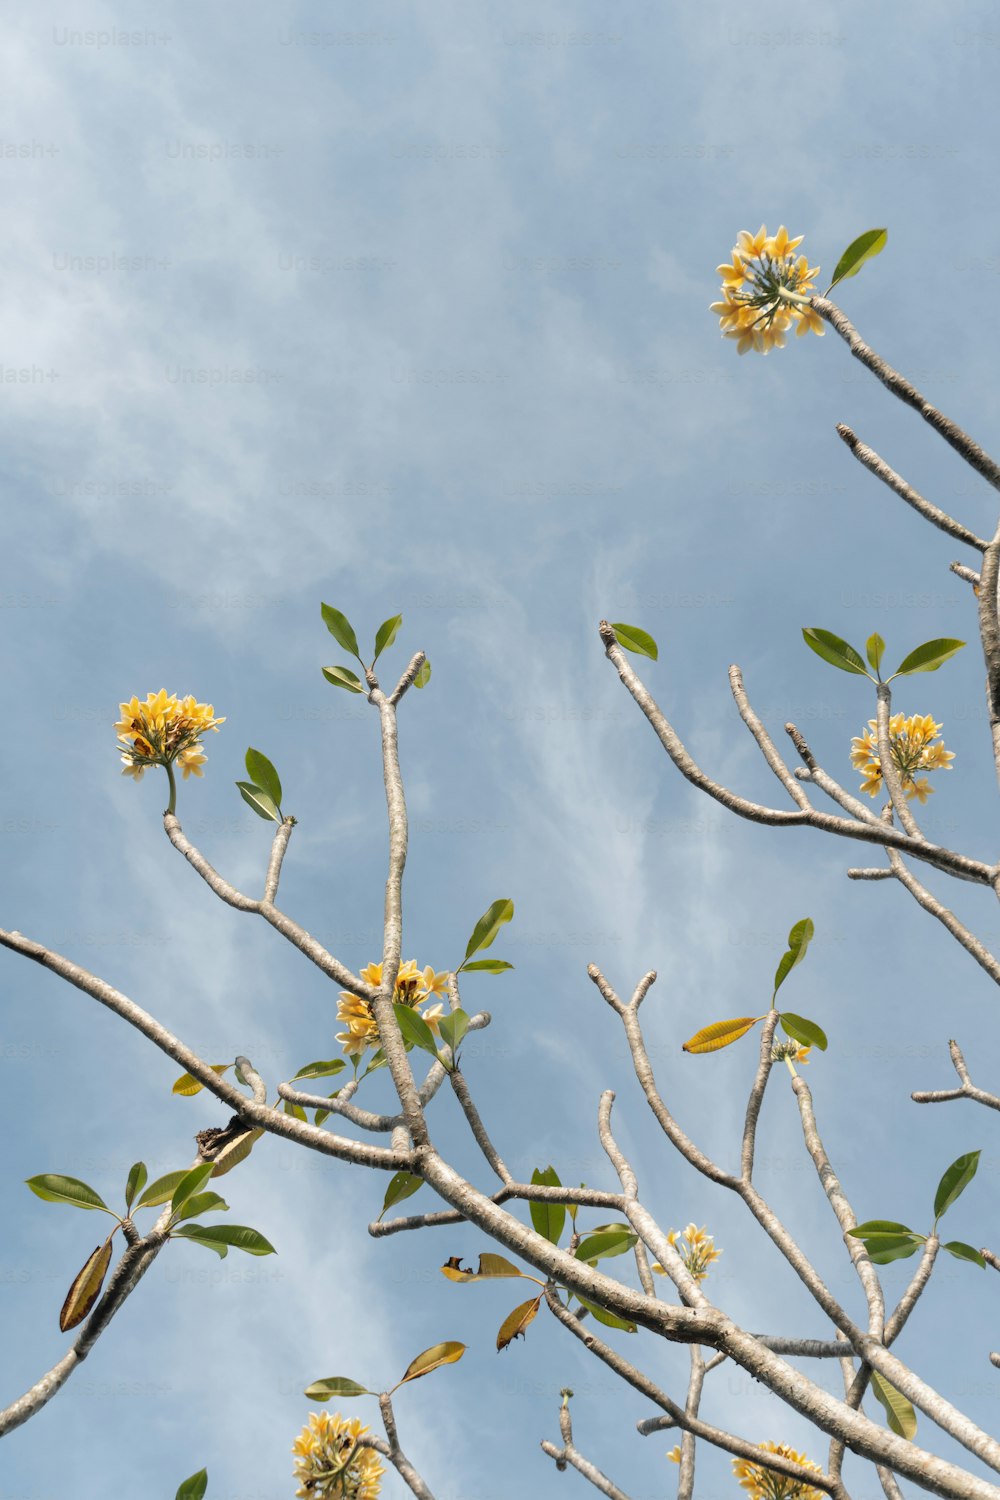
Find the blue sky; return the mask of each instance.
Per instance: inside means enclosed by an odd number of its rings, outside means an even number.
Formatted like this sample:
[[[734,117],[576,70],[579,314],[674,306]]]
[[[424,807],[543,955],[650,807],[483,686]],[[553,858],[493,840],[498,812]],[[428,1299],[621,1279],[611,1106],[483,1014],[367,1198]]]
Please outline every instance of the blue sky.
[[[111,728],[120,699],[163,687],[210,702],[228,719],[178,806],[184,829],[231,881],[258,888],[269,836],[234,791],[248,744],[278,764],[297,826],[282,881],[282,904],[355,969],[377,956],[386,840],[374,713],[319,675],[339,655],[319,616],[321,598],[347,612],[364,640],[388,614],[405,616],[387,673],[424,648],[435,676],[401,711],[401,751],[411,818],[404,954],[447,969],[490,900],[511,896],[517,916],[497,947],[515,973],[466,983],[465,1005],[494,1013],[466,1071],[508,1163],[612,1186],[595,1134],[599,1091],[617,1089],[616,1128],[665,1227],[707,1223],[725,1253],[709,1286],[744,1327],[824,1336],[822,1320],[736,1206],[682,1168],[653,1132],[614,1019],[585,975],[593,960],[621,991],[658,969],[643,1017],[671,1107],[703,1146],[733,1163],[753,1048],[692,1060],[679,1044],[708,1019],[764,1009],[790,925],[810,914],[817,939],[787,1001],[825,1026],[832,1046],[808,1068],[829,1152],[858,1213],[927,1226],[937,1177],[960,1152],[983,1148],[981,1171],[948,1225],[956,1237],[989,1244],[1000,1159],[989,1118],[969,1105],[918,1109],[910,1090],[951,1084],[950,1035],[988,1087],[1000,1059],[992,985],[898,888],[845,881],[858,852],[802,830],[769,831],[732,821],[677,776],[602,655],[599,618],[640,623],[661,646],[642,674],[706,770],[747,794],[781,803],[729,697],[731,661],[777,737],[790,717],[850,787],[849,742],[873,710],[863,682],[831,671],[804,649],[800,627],[817,624],[857,642],[878,629],[894,656],[941,634],[972,642],[942,673],[901,684],[896,706],[940,719],[957,759],[926,810],[929,836],[989,859],[995,790],[969,591],[946,567],[964,551],[919,521],[852,460],[833,429],[844,420],[925,494],[990,536],[997,508],[987,486],[859,368],[833,334],[741,361],[706,309],[738,229],[785,223],[827,274],[854,234],[887,224],[888,250],[839,296],[868,340],[989,448],[999,412],[989,354],[997,316],[992,95],[1000,22],[979,8],[778,7],[758,26],[745,9],[435,0],[434,4],[89,3],[83,12],[41,4],[8,21],[2,109],[3,253],[4,681],[10,721],[0,805],[2,920],[99,972],[214,1062],[245,1052],[273,1085],[334,1046],[336,993],[267,927],[222,907],[162,836],[163,787],[121,779]],[[171,1246],[62,1395],[3,1446],[0,1500],[135,1493],[172,1497],[181,1478],[207,1463],[212,1500],[293,1494],[289,1445],[308,1412],[305,1384],[338,1373],[380,1388],[437,1339],[467,1342],[465,1362],[399,1394],[400,1438],[442,1500],[584,1492],[539,1452],[571,1384],[578,1445],[636,1498],[671,1492],[670,1435],[636,1436],[647,1404],[614,1386],[545,1318],[503,1356],[492,1351],[508,1292],[446,1285],[437,1267],[487,1247],[470,1231],[370,1240],[385,1183],[268,1140],[226,1185],[233,1220],[257,1225],[280,1250],[267,1261]],[[171,1098],[175,1066],[85,997],[7,954],[0,1042],[5,1149],[0,1194],[4,1404],[62,1355],[57,1309],[94,1240],[93,1221],[30,1196],[24,1177],[62,1170],[116,1198],[133,1159],[160,1174],[190,1160],[192,1133],[225,1117],[212,1102]],[[987,1273],[949,1261],[897,1347],[925,1377],[995,1431],[1000,1377],[986,1362],[997,1292]],[[806,1162],[790,1094],[777,1080],[762,1123],[761,1184],[855,1313],[860,1307],[828,1209]],[[704,1416],[823,1456],[826,1444],[736,1370],[709,1377]],[[990,893],[927,882],[996,945],[1000,921]],[[686,1351],[620,1340],[677,1397],[685,1390]],[[458,1163],[477,1171],[455,1109],[442,1095],[431,1126]],[[702,1450],[698,1495],[735,1494],[726,1459]],[[956,1458],[922,1421],[920,1439]]]

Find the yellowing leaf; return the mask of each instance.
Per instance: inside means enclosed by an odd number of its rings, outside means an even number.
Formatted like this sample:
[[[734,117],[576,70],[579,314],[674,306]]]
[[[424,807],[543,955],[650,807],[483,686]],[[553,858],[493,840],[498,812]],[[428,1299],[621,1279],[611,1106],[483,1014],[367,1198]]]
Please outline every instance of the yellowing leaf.
[[[683,1046],[684,1051],[693,1054],[709,1053],[734,1043],[749,1031],[761,1018],[742,1017],[713,1023],[694,1034]]]
[[[534,1319],[539,1309],[541,1294],[519,1305],[505,1319],[498,1332],[497,1339],[497,1351],[505,1350],[516,1337],[524,1335],[526,1329]]]
[[[461,1265],[461,1257],[452,1257],[440,1270],[450,1280],[459,1283],[463,1283],[485,1279],[516,1277],[523,1277],[525,1273],[502,1256],[491,1253],[480,1254],[478,1272],[464,1269]]]
[[[183,1073],[175,1082],[172,1087],[172,1093],[185,1097],[195,1095],[202,1090],[203,1084],[188,1073]],[[222,1077],[232,1064],[210,1065],[218,1077]]]
[[[213,1170],[211,1175],[213,1179],[225,1175],[248,1156],[255,1142],[264,1132],[262,1128],[257,1127],[246,1132],[225,1146],[213,1160]]]
[[[61,1331],[66,1332],[79,1325],[86,1317],[98,1298],[111,1260],[113,1231],[105,1243],[94,1251],[71,1285],[60,1313],[59,1326]]]
[[[411,1362],[399,1383],[400,1385],[419,1378],[445,1365],[457,1362],[465,1352],[466,1345],[456,1342],[442,1342],[424,1351]]]

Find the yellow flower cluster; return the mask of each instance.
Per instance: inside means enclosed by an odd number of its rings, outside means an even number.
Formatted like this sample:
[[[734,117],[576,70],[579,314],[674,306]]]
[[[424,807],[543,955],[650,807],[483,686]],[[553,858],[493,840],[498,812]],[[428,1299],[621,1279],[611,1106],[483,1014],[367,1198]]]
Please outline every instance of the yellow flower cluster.
[[[941,727],[929,715],[905,717],[899,713],[891,716],[889,726],[892,758],[898,770],[907,800],[918,799],[923,804],[934,790],[925,777],[917,777],[914,773],[924,770],[950,770],[954,754],[945,749],[943,743],[931,743],[940,735]],[[877,723],[870,719],[868,731],[852,739],[851,763],[866,777],[860,789],[874,798],[882,788],[882,774],[877,742]]]
[[[806,256],[793,253],[804,237],[789,238],[784,225],[771,237],[763,224],[755,236],[744,230],[740,232],[729,263],[717,267],[722,280],[722,300],[711,304],[710,310],[718,315],[723,336],[737,340],[737,352],[741,355],[752,349],[766,355],[772,347],[783,348],[786,335],[794,325],[798,337],[810,331],[820,335],[825,332],[822,317],[802,300],[817,293],[814,280],[820,268],[809,266]]]
[[[210,729],[216,731],[225,718],[215,718],[213,706],[199,703],[191,696],[180,699],[162,689],[156,694],[150,693],[143,704],[136,698],[120,704],[121,720],[115,724],[124,766],[123,775],[130,775],[138,782],[150,766],[179,764],[185,779],[191,774],[201,777],[206,758],[201,749],[201,736]]]
[[[734,1458],[732,1462],[733,1470],[741,1485],[754,1500],[824,1500],[824,1492],[809,1484],[747,1460]],[[764,1442],[758,1446],[767,1451],[782,1456],[818,1473],[822,1473],[821,1467],[787,1445]]]
[[[700,1229],[690,1222],[683,1232],[683,1239],[686,1243],[678,1243],[682,1238],[680,1231],[670,1230],[667,1236],[669,1243],[677,1249],[685,1266],[694,1279],[700,1282],[706,1277],[709,1268],[720,1256],[723,1252],[715,1248],[713,1236],[707,1234],[704,1226]],[[651,1268],[659,1274],[665,1274],[663,1267],[657,1263]]]
[[[393,1001],[417,1010],[436,1035],[443,1007],[439,1002],[422,1011],[418,1010],[428,999],[446,994],[449,972],[436,973],[430,965],[419,971],[414,960],[409,960],[401,965],[396,980]],[[347,1056],[357,1057],[370,1046],[378,1046],[378,1032],[371,1003],[362,998],[341,990],[338,1005],[337,1019],[347,1024],[347,1031],[336,1035]],[[374,988],[380,987],[382,980],[382,963],[371,963],[360,971],[360,977]]]
[[[295,1456],[295,1478],[301,1483],[296,1493],[300,1500],[377,1500],[385,1470],[376,1452],[369,1447],[359,1446],[358,1440],[369,1431],[358,1419],[349,1419],[325,1413],[310,1414],[307,1425],[293,1443],[292,1451]]]

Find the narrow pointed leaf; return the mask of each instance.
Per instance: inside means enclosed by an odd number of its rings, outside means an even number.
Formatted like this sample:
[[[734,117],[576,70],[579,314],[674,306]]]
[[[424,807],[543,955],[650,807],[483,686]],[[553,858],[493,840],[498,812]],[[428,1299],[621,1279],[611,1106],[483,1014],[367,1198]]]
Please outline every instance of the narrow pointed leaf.
[[[873,1394],[885,1410],[889,1428],[900,1437],[911,1441],[917,1430],[917,1421],[914,1409],[906,1397],[874,1370],[870,1377]]]
[[[821,1028],[815,1023],[792,1013],[782,1012],[780,1020],[781,1027],[789,1037],[803,1045],[815,1047],[821,1051],[826,1051],[828,1044],[827,1037]]]
[[[965,646],[965,642],[949,638],[939,638],[925,643],[906,656],[896,671],[895,676],[935,671]]]
[[[213,1162],[202,1162],[184,1174],[176,1186],[171,1196],[171,1208],[173,1212],[179,1211],[190,1198],[200,1191],[203,1185],[213,1173]]]
[[[566,1210],[564,1205],[550,1202],[541,1202],[529,1200],[529,1212],[534,1229],[552,1244],[558,1244],[565,1225]],[[556,1170],[551,1165],[545,1169],[534,1169],[531,1179],[532,1184],[554,1187],[562,1186]]]
[[[183,1482],[176,1493],[175,1500],[203,1500],[207,1487],[207,1469],[203,1469]]]
[[[618,642],[623,648],[635,654],[639,654],[654,660],[658,660],[658,647],[653,637],[638,627],[620,623],[614,623],[611,627],[614,631]]]
[[[172,1086],[172,1093],[187,1097],[194,1096],[202,1090],[204,1085],[189,1073],[183,1073]],[[223,1065],[210,1065],[217,1076],[222,1077],[233,1064],[228,1063]]]
[[[281,816],[272,798],[262,789],[254,784],[243,782],[235,782],[243,800],[264,820],[268,821],[281,822]]]
[[[400,1170],[391,1178],[386,1191],[383,1205],[379,1218],[379,1222],[390,1208],[415,1194],[423,1184],[423,1178]]]
[[[526,1330],[537,1314],[542,1294],[514,1308],[501,1325],[497,1335],[497,1351],[505,1350],[517,1337],[524,1336]]]
[[[228,1211],[229,1205],[216,1193],[210,1191],[196,1194],[186,1201],[177,1216],[179,1221],[192,1219],[211,1211]]]
[[[342,1057],[329,1060],[318,1060],[310,1063],[299,1069],[294,1076],[295,1079],[312,1078],[318,1078],[330,1076],[334,1076],[344,1070],[346,1063]]]
[[[322,674],[330,684],[362,695],[366,690],[355,673],[348,668],[340,665],[332,665],[322,668]]]
[[[187,1169],[180,1170],[167,1174],[156,1180],[145,1189],[137,1205],[138,1208],[160,1206],[170,1201],[176,1187],[187,1174]]]
[[[492,1253],[482,1253],[479,1258],[479,1268],[477,1272],[462,1268],[460,1257],[452,1257],[441,1269],[446,1278],[457,1283],[465,1283],[482,1280],[518,1277],[524,1277],[524,1273],[515,1265],[502,1256]]]
[[[227,1173],[244,1160],[249,1154],[254,1144],[264,1133],[263,1128],[256,1127],[238,1136],[221,1150],[213,1159],[212,1179],[216,1179]]]
[[[942,1249],[947,1251],[956,1258],[974,1263],[985,1269],[986,1262],[982,1254],[972,1246],[958,1241],[942,1243]]]
[[[89,1258],[70,1287],[60,1313],[59,1324],[60,1330],[65,1332],[79,1325],[86,1317],[98,1299],[111,1260],[113,1231],[104,1244],[96,1249]]]
[[[277,1253],[274,1248],[258,1231],[246,1226],[236,1225],[208,1225],[192,1224],[182,1226],[172,1231],[172,1237],[185,1237],[212,1248],[229,1247],[239,1249],[251,1255],[260,1256]]]
[[[91,1188],[80,1180],[60,1174],[41,1174],[26,1180],[26,1184],[41,1200],[52,1202],[63,1202],[82,1209],[110,1211],[100,1196]]]
[[[323,603],[321,607],[322,617],[329,631],[343,648],[360,660],[356,635],[350,623],[342,613],[333,607]]]
[[[596,1304],[583,1297],[577,1297],[582,1305],[587,1308],[596,1320],[605,1326],[620,1329],[632,1333],[637,1332],[637,1325],[628,1319],[622,1318],[607,1311]]]
[[[393,1008],[404,1040],[437,1058],[437,1046],[435,1037],[426,1021],[411,1007],[397,1003]]]
[[[307,1399],[323,1402],[335,1397],[345,1399],[373,1393],[358,1383],[346,1377],[331,1377],[314,1382],[303,1392]]]
[[[475,953],[490,947],[495,939],[502,925],[510,921],[514,914],[514,906],[511,899],[501,898],[492,903],[488,909],[476,923],[466,948],[465,959],[469,959]]]
[[[431,678],[431,664],[426,658],[418,670],[414,680],[414,686],[419,689],[424,688]]]
[[[498,974],[506,971],[513,970],[514,966],[510,962],[494,959],[488,959],[462,963],[461,971],[466,973],[474,971],[479,971],[487,973]]]
[[[881,636],[876,633],[869,637],[866,643],[866,655],[869,663],[873,670],[878,674],[885,647],[885,642]]]
[[[775,975],[773,995],[775,995],[792,969],[802,962],[814,934],[814,925],[811,919],[805,917],[795,924],[789,932],[788,941],[788,949],[779,962]]]
[[[935,1220],[939,1219],[957,1199],[972,1180],[976,1173],[981,1152],[978,1150],[959,1157],[949,1167],[942,1176],[935,1196],[934,1205]]]
[[[868,675],[863,660],[855,649],[846,642],[829,631],[818,628],[805,628],[802,632],[806,644],[824,660],[844,671],[859,675]]]
[[[682,1050],[692,1054],[699,1054],[713,1052],[736,1042],[752,1028],[763,1017],[742,1017],[713,1023],[694,1034],[683,1046]]]
[[[125,1198],[127,1211],[131,1210],[132,1205],[137,1194],[141,1193],[146,1183],[148,1176],[147,1168],[142,1161],[135,1163],[130,1169],[126,1185]]]
[[[867,261],[880,253],[884,249],[887,242],[887,228],[879,228],[866,231],[855,239],[842,254],[836,266],[829,290],[844,280],[856,275]]]
[[[402,615],[398,615],[383,622],[378,629],[375,640],[375,654],[374,661],[376,661],[383,651],[392,645],[402,624]]]
[[[424,1351],[413,1360],[400,1380],[400,1385],[420,1378],[448,1364],[454,1363],[460,1360],[466,1350],[466,1346],[458,1342],[449,1341],[437,1344]]]
[[[253,783],[267,794],[276,806],[280,808],[282,797],[282,787],[277,771],[269,759],[260,752],[252,748],[248,748],[245,759],[247,773]]]
[[[614,1224],[602,1227],[583,1239],[574,1253],[579,1260],[586,1261],[596,1261],[625,1253],[637,1243],[638,1237],[627,1224]]]

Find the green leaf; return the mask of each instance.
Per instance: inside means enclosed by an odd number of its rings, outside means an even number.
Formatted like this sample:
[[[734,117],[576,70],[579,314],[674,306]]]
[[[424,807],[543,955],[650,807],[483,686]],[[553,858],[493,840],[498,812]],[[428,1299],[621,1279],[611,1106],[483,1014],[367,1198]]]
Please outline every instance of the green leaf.
[[[178,1212],[191,1197],[198,1193],[204,1184],[213,1175],[214,1163],[209,1161],[200,1163],[185,1173],[177,1184],[171,1196],[171,1208],[174,1213]]]
[[[183,1482],[176,1493],[175,1500],[203,1500],[207,1487],[207,1469],[203,1469]]]
[[[879,672],[881,661],[885,648],[885,641],[876,633],[869,637],[866,643],[866,655],[869,663],[875,672]]]
[[[880,253],[885,247],[887,240],[887,228],[867,230],[851,242],[838,261],[828,290],[831,290],[842,281],[856,275],[867,261]]]
[[[574,1253],[581,1261],[594,1261],[619,1255],[627,1252],[637,1243],[638,1237],[627,1224],[611,1224],[599,1228],[582,1240]]]
[[[956,1258],[974,1263],[985,1269],[986,1262],[981,1253],[966,1243],[957,1241],[942,1243],[942,1247]]]
[[[242,798],[263,820],[281,823],[281,816],[277,806],[267,792],[254,784],[243,782],[235,782]]]
[[[702,1054],[716,1051],[736,1042],[752,1028],[762,1017],[741,1017],[712,1023],[695,1033],[682,1047],[683,1051],[693,1054]]]
[[[514,969],[514,967],[510,962],[494,959],[470,961],[461,964],[461,971],[466,973],[476,971],[497,974]]]
[[[906,656],[893,676],[912,675],[917,673],[935,671],[965,646],[965,642],[950,638],[939,638],[924,643]]]
[[[383,1206],[379,1216],[378,1223],[390,1208],[415,1194],[423,1184],[423,1178],[400,1170],[391,1178],[386,1191]]]
[[[942,1176],[935,1195],[934,1204],[935,1223],[957,1199],[972,1180],[976,1173],[981,1152],[978,1150],[959,1157],[949,1167]]]
[[[828,1044],[826,1035],[817,1024],[792,1013],[784,1012],[780,1018],[781,1027],[789,1037],[803,1045],[816,1047],[821,1051],[826,1051]]]
[[[917,1430],[917,1421],[914,1409],[906,1397],[898,1391],[876,1371],[871,1371],[871,1385],[873,1393],[886,1412],[888,1426],[896,1435],[911,1441]]]
[[[557,1245],[564,1229],[567,1208],[562,1204],[529,1200],[529,1211],[534,1230],[551,1243]],[[562,1186],[555,1168],[551,1165],[545,1169],[534,1169],[531,1179],[532,1184],[554,1187]]]
[[[382,652],[394,643],[403,618],[401,614],[384,621],[377,630],[375,641],[375,656],[372,662],[377,661]]]
[[[282,1101],[283,1112],[288,1116],[302,1121],[308,1123],[308,1118],[303,1107],[286,1099]]]
[[[59,1323],[60,1331],[65,1332],[79,1325],[86,1317],[98,1299],[111,1260],[113,1235],[117,1230],[113,1230],[106,1242],[92,1253],[70,1287],[60,1313]]]
[[[874,1235],[865,1239],[865,1249],[873,1263],[883,1265],[902,1258],[909,1258],[919,1250],[924,1242],[921,1237],[913,1235]]]
[[[896,1221],[876,1220],[870,1220],[858,1225],[846,1232],[853,1237],[864,1240],[871,1235],[898,1234],[916,1234],[909,1227]]]
[[[587,1308],[596,1320],[605,1326],[624,1330],[633,1333],[637,1331],[637,1327],[635,1323],[611,1313],[594,1303],[576,1294],[582,1305]]]
[[[247,772],[252,782],[266,793],[279,810],[282,798],[282,789],[278,773],[269,759],[260,752],[252,748],[248,748],[245,759]]]
[[[190,1073],[184,1073],[176,1080],[172,1087],[172,1093],[185,1097],[194,1096],[205,1086]],[[222,1077],[233,1064],[229,1063],[222,1065],[210,1065],[217,1076]]]
[[[41,1174],[26,1180],[26,1185],[42,1200],[52,1202],[63,1202],[82,1209],[111,1211],[97,1193],[86,1184],[75,1178],[58,1174]]]
[[[793,926],[788,937],[788,951],[782,956],[775,974],[773,995],[775,995],[792,969],[804,959],[808,946],[814,935],[814,925],[811,919],[803,918]]]
[[[424,688],[431,678],[431,664],[426,658],[417,672],[414,679],[414,686],[419,689]]]
[[[396,1003],[393,1008],[404,1040],[408,1041],[413,1045],[437,1057],[437,1046],[435,1037],[426,1021],[412,1008],[403,1004]]]
[[[262,1256],[276,1253],[273,1246],[257,1231],[247,1226],[221,1224],[208,1226],[192,1223],[173,1230],[172,1237],[184,1237],[211,1248],[221,1248],[224,1255],[226,1247],[234,1247],[254,1256]]]
[[[367,690],[362,686],[360,679],[349,668],[337,665],[322,668],[322,673],[328,682],[335,686],[340,687],[355,693],[362,694]]]
[[[465,956],[466,961],[475,953],[491,946],[501,926],[511,920],[514,914],[514,905],[511,899],[500,898],[494,901],[477,922],[467,945]],[[465,967],[464,961],[460,969]]]
[[[148,1186],[137,1204],[138,1208],[160,1206],[170,1201],[176,1187],[187,1174],[187,1169],[182,1169],[165,1175]]]
[[[438,1027],[441,1038],[451,1049],[454,1056],[466,1033],[471,1019],[464,1010],[459,1009],[441,1017],[438,1023]]]
[[[806,644],[825,661],[849,673],[868,676],[863,660],[854,648],[831,632],[818,628],[805,628],[802,632]]]
[[[329,631],[343,648],[360,660],[357,638],[351,624],[343,614],[335,608],[324,603],[321,607],[322,617]]]
[[[367,1394],[374,1394],[365,1387],[346,1377],[330,1377],[313,1383],[303,1392],[307,1399],[323,1402],[335,1397],[348,1399]]]
[[[294,1079],[317,1078],[334,1076],[344,1070],[346,1064],[344,1059],[342,1057],[329,1060],[317,1060],[306,1065],[294,1075]]]
[[[448,1364],[454,1363],[460,1360],[466,1350],[466,1346],[458,1342],[449,1341],[437,1344],[424,1351],[411,1362],[399,1383],[400,1385],[418,1379]]]
[[[177,1216],[179,1221],[191,1219],[211,1211],[228,1211],[229,1206],[216,1192],[209,1191],[204,1193],[196,1194],[188,1199]]]
[[[614,623],[611,627],[619,644],[625,649],[635,654],[639,654],[654,660],[658,660],[658,647],[652,636],[638,627],[620,623]]]
[[[127,1181],[125,1194],[126,1210],[130,1211],[136,1195],[141,1192],[145,1185],[148,1177],[147,1169],[144,1163],[140,1161],[135,1163],[130,1169]]]

